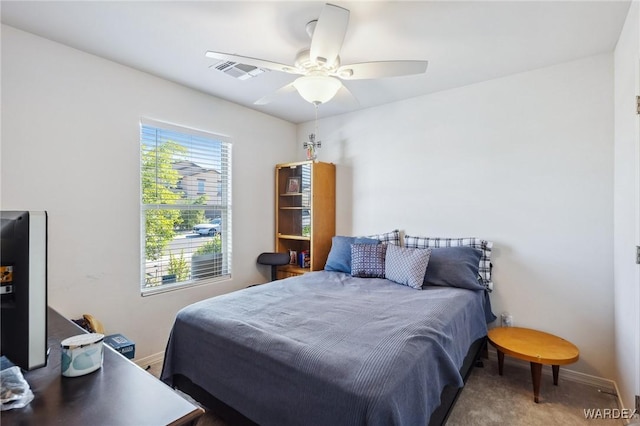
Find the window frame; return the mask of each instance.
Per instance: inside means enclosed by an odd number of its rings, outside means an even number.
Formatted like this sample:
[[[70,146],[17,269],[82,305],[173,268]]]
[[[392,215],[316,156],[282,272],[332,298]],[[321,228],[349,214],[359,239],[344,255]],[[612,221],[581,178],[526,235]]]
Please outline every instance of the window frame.
[[[140,121],[139,144],[139,177],[140,193],[139,197],[140,213],[140,259],[139,263],[140,271],[139,287],[142,296],[146,296],[181,289],[224,281],[230,279],[232,275],[232,167],[232,149],[233,145],[230,137],[207,131],[200,130],[141,117]],[[146,128],[179,134],[187,139],[191,137],[210,140],[220,143],[220,170],[215,170],[223,177],[218,182],[219,187],[224,188],[215,195],[220,199],[218,204],[205,205],[211,208],[206,209],[196,208],[187,201],[175,204],[165,203],[145,203],[143,197],[143,164],[144,130]],[[206,210],[220,212],[221,226],[220,234],[221,246],[221,274],[202,278],[190,278],[181,282],[159,284],[155,286],[145,287],[147,277],[146,236],[146,212],[154,209],[183,211],[192,210]],[[159,138],[156,136],[156,147]],[[178,183],[182,182],[182,176]],[[191,266],[191,258],[188,262]]]

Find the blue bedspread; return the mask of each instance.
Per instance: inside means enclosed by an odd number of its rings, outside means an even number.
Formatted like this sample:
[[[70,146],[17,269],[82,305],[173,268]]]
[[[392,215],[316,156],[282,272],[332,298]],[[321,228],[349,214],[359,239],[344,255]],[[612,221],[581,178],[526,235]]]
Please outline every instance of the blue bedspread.
[[[260,425],[426,425],[432,412],[440,403],[440,392],[446,384],[463,386],[459,370],[470,345],[487,332],[483,307],[483,292],[447,287],[433,287],[417,290],[382,279],[353,278],[345,273],[321,271],[245,289],[199,302],[185,308],[178,313],[166,350],[162,379],[171,386],[173,374],[181,374]]]

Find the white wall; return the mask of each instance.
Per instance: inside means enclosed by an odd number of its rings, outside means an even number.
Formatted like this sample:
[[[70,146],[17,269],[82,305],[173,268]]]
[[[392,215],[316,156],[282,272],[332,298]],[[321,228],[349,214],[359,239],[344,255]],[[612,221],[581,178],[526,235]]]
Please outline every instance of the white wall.
[[[635,96],[640,94],[640,3],[636,1],[632,4],[615,51],[615,136],[614,215],[615,219],[614,234],[615,327],[615,344],[616,378],[623,403],[626,408],[634,408],[634,395],[640,395],[640,271],[634,257],[635,246],[640,244],[640,120],[635,112]]]
[[[190,303],[265,279],[255,265],[256,254],[273,248],[273,164],[291,160],[292,150],[312,130],[312,122],[296,127],[288,123],[8,27],[2,26],[2,209],[46,209],[50,216],[50,304],[70,318],[89,312],[103,320],[109,332],[121,332],[136,341],[139,358],[163,350],[175,311]],[[413,235],[452,236],[476,235],[494,241],[495,289],[492,297],[495,313],[510,310],[517,325],[539,328],[568,338],[581,348],[581,359],[572,369],[603,377],[613,378],[615,357],[613,333],[613,77],[612,55],[602,55],[323,120],[320,124],[320,159],[338,164],[338,234],[363,234],[399,228]],[[231,281],[141,298],[138,285],[139,254],[138,121],[141,116],[229,135],[234,141],[234,267]]]
[[[122,333],[136,342],[137,359],[163,351],[175,313],[186,304],[266,280],[268,271],[257,268],[255,261],[259,252],[273,250],[273,176],[275,163],[290,161],[296,133],[292,124],[185,88],[158,78],[3,25],[2,30],[2,117],[1,209],[47,210],[49,214],[49,304],[69,318],[78,318],[84,313],[91,313],[103,322],[108,333]],[[140,255],[139,160],[139,121],[141,116],[230,136],[233,143],[233,275],[229,281],[145,297],[140,297],[139,282]]]
[[[613,55],[605,54],[327,119],[319,122],[320,160],[337,163],[337,233],[361,235],[400,228],[409,234],[428,236],[478,236],[494,242],[494,312],[510,311],[516,325],[540,329],[569,339],[579,347],[582,358],[570,369],[610,379],[614,375],[612,251],[613,231]],[[298,126],[298,141],[313,130],[313,122]]]

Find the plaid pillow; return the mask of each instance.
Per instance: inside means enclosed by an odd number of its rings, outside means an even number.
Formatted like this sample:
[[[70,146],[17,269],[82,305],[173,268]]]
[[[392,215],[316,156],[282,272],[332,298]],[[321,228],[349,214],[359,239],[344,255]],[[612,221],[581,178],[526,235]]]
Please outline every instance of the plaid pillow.
[[[420,248],[429,248],[452,247],[467,246],[482,250],[482,253],[479,263],[479,273],[483,284],[490,292],[494,286],[491,280],[491,262],[490,260],[493,243],[488,241],[473,237],[469,238],[445,238],[423,237],[416,237],[405,235],[404,238],[405,247]]]
[[[397,246],[401,246],[400,231],[396,229],[390,232],[378,234],[367,236],[367,238],[377,239],[384,244],[392,244]]]
[[[385,278],[400,284],[405,285],[415,289],[422,289],[423,283],[431,252],[430,248],[426,250],[411,248],[405,248],[393,245],[388,245],[385,264]]]
[[[387,247],[385,244],[351,244],[351,275],[355,277],[372,278],[385,278],[385,258]]]

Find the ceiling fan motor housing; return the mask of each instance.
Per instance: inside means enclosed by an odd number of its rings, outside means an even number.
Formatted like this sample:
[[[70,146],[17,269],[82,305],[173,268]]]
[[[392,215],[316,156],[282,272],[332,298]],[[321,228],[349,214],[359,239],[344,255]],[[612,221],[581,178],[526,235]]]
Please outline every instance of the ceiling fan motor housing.
[[[339,68],[340,64],[340,59],[338,55],[335,61],[330,64],[326,62],[326,60],[323,61],[324,58],[318,57],[316,61],[311,60],[309,47],[299,51],[296,56],[295,63],[296,67],[300,69],[301,72],[305,73],[309,73],[313,71],[320,71],[324,73],[333,73]]]

